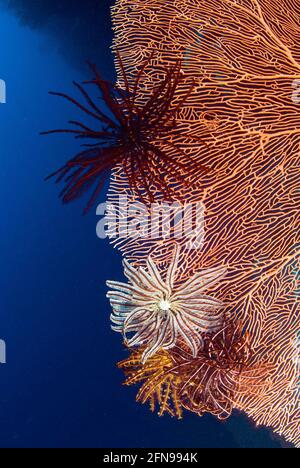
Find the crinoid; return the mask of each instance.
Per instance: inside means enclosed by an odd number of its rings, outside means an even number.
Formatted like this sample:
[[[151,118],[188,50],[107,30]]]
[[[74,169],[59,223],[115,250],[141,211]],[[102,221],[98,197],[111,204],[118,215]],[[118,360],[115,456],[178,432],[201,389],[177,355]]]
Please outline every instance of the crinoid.
[[[90,66],[94,74],[94,78],[81,84],[73,82],[84,99],[85,105],[63,93],[51,92],[50,94],[65,98],[84,112],[88,116],[96,120],[96,130],[78,121],[69,121],[75,128],[48,131],[41,134],[62,133],[71,133],[78,139],[87,139],[94,140],[93,144],[82,145],[87,147],[49,177],[56,177],[57,182],[65,180],[65,186],[61,193],[62,202],[68,202],[77,198],[94,185],[94,190],[85,211],[89,209],[96,200],[111,169],[117,166],[121,166],[132,190],[143,202],[151,202],[155,199],[154,194],[158,192],[166,200],[171,201],[176,199],[176,186],[186,184],[186,175],[200,171],[207,171],[206,167],[189,159],[179,145],[174,145],[170,137],[176,130],[177,125],[176,116],[193,91],[194,83],[186,84],[187,91],[178,98],[176,94],[177,89],[185,80],[181,60],[177,60],[174,64],[164,69],[164,76],[143,99],[139,99],[141,93],[140,84],[143,75],[152,58],[153,54],[143,63],[132,85],[124,69],[120,55],[116,55],[122,74],[124,89],[102,79],[94,64]],[[107,114],[94,101],[86,90],[85,85],[94,85],[100,93],[101,98],[107,109]],[[178,158],[170,157],[170,150],[176,151]],[[189,136],[193,141],[199,138]],[[184,157],[187,162],[183,162]]]
[[[172,368],[174,367],[174,363],[169,353],[162,349],[148,359],[146,363],[141,363],[143,348],[139,348],[132,351],[131,355],[126,359],[118,363],[118,367],[123,370],[126,376],[125,385],[131,385],[143,383],[137,394],[136,400],[141,403],[150,403],[150,408],[153,413],[158,405],[158,415],[162,416],[165,412],[180,419],[182,418],[182,406],[179,401],[178,392],[180,376],[172,372]]]
[[[144,346],[133,350],[128,358],[118,363],[118,367],[124,371],[126,376],[125,386],[142,383],[136,398],[138,402],[143,403],[149,402],[152,412],[158,405],[160,417],[165,413],[181,418],[184,409],[194,412],[201,416],[206,412],[215,416],[219,419],[225,419],[229,417],[234,407],[238,407],[237,401],[241,394],[248,396],[264,391],[269,384],[267,379],[272,366],[265,362],[257,364],[253,362],[249,333],[244,333],[240,323],[225,324],[222,330],[214,335],[207,335],[204,341],[204,348],[198,352],[197,356],[193,357],[185,342],[181,339],[171,350],[160,349],[143,363]]]
[[[226,268],[218,267],[199,271],[187,281],[182,284],[176,282],[180,257],[180,250],[178,245],[176,244],[173,258],[166,273],[166,278],[162,277],[157,267],[150,256],[146,263],[147,269],[134,267],[124,260],[124,274],[129,279],[129,284],[112,281],[107,281],[107,285],[111,288],[107,295],[110,301],[113,311],[111,318],[114,330],[124,335],[126,344],[130,347],[146,345],[141,361],[144,362],[157,351],[161,348],[167,349],[172,348],[180,337],[184,340],[194,357],[203,345],[203,335],[218,331],[222,326],[224,318],[223,308],[224,304],[219,300],[203,292],[208,288],[216,283],[226,274]],[[128,338],[129,333],[133,333],[132,337]]]
[[[227,323],[216,335],[207,335],[204,339],[204,346],[196,357],[192,356],[185,344],[174,347],[170,352],[173,361],[177,363],[177,369],[184,377],[178,392],[179,398],[183,407],[197,413],[200,417],[206,412],[213,414],[219,419],[225,419],[230,416],[233,408],[237,406],[237,401],[241,394],[249,396],[263,391],[268,384],[268,376],[272,366],[266,362],[254,363],[251,347],[250,335],[243,331],[242,323]],[[176,370],[175,365],[172,372]]]

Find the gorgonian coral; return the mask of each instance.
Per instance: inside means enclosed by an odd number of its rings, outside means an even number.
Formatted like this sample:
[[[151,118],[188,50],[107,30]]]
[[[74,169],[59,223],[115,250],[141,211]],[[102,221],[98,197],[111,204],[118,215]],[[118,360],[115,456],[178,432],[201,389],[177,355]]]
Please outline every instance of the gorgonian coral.
[[[181,190],[187,204],[200,200],[205,207],[205,239],[202,249],[186,249],[182,269],[187,278],[200,268],[209,268],[216,264],[228,265],[228,272],[217,293],[226,303],[226,313],[238,316],[247,326],[252,336],[254,355],[257,362],[266,358],[275,365],[271,373],[271,384],[267,391],[253,395],[241,394],[239,409],[245,412],[258,424],[268,426],[294,444],[300,446],[299,357],[295,358],[295,347],[300,327],[299,303],[300,253],[299,249],[300,201],[299,181],[300,167],[300,108],[299,93],[300,67],[300,15],[297,1],[283,0],[147,0],[117,0],[113,13],[115,33],[115,46],[123,53],[125,69],[134,69],[153,47],[160,50],[161,60],[155,67],[157,72],[143,78],[144,86],[150,89],[156,82],[159,71],[171,60],[181,57],[186,76],[193,78],[195,85],[193,96],[179,115],[177,122],[180,132],[173,135],[173,142],[179,145],[183,143],[186,135],[192,132],[206,140],[208,146],[194,148],[194,159],[210,166],[211,172],[199,176],[201,190]],[[142,264],[150,253],[155,261],[167,259],[169,239],[154,246],[154,239],[126,238],[116,244],[126,257]],[[125,194],[131,202],[122,174],[113,171],[109,200],[114,201],[116,197]],[[183,86],[178,94],[186,92]]]
[[[56,177],[57,182],[64,181],[65,185],[61,193],[63,202],[69,202],[77,198],[94,186],[94,190],[85,211],[89,209],[96,200],[111,169],[115,167],[121,166],[132,192],[145,202],[154,201],[154,192],[160,192],[166,200],[176,199],[178,185],[186,185],[186,173],[192,174],[195,180],[195,175],[201,170],[206,172],[207,168],[189,158],[188,163],[181,161],[185,155],[180,146],[173,143],[169,136],[177,130],[176,116],[192,93],[194,86],[191,79],[185,93],[178,99],[175,94],[179,85],[186,82],[181,67],[181,60],[176,60],[173,65],[165,68],[163,77],[153,88],[147,98],[143,101],[139,100],[140,86],[143,75],[153,56],[152,53],[140,68],[132,85],[124,69],[120,54],[117,60],[122,71],[123,88],[103,80],[95,66],[91,65],[94,78],[81,84],[74,82],[75,87],[79,90],[85,102],[84,104],[63,93],[51,92],[51,94],[65,98],[94,120],[97,128],[91,128],[87,125],[76,120],[69,121],[75,128],[48,131],[41,134],[64,133],[74,134],[76,139],[90,139],[94,143],[84,144],[86,148],[48,177]],[[86,85],[94,85],[100,93],[101,99],[108,111],[103,111],[100,105],[96,103],[86,89]],[[176,151],[177,157],[170,157],[170,148]],[[200,141],[194,136],[189,135],[190,139]]]
[[[164,280],[150,255],[146,263],[147,269],[141,267],[135,268],[124,259],[124,274],[129,279],[129,284],[111,281],[107,281],[107,285],[112,289],[107,295],[110,301],[113,311],[111,318],[114,330],[123,333],[126,343],[129,347],[147,344],[142,356],[142,362],[144,362],[157,351],[161,348],[166,349],[172,348],[179,337],[182,337],[194,356],[203,345],[202,335],[219,330],[223,322],[223,304],[220,300],[203,293],[206,289],[222,279],[226,272],[224,266],[200,271],[183,284],[176,284],[176,278],[180,252],[176,244],[175,251]],[[133,337],[127,338],[129,333],[133,333]]]

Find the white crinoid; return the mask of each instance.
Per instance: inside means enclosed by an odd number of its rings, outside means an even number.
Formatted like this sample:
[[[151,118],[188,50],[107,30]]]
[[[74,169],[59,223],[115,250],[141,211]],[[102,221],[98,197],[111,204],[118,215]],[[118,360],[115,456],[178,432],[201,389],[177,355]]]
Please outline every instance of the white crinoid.
[[[198,272],[183,284],[176,284],[176,277],[179,258],[179,249],[176,245],[174,256],[167,271],[165,281],[162,277],[150,255],[146,263],[147,269],[140,267],[135,268],[124,259],[124,274],[129,279],[129,284],[107,280],[107,285],[111,290],[106,294],[114,311],[111,315],[112,329],[123,334],[126,343],[129,347],[145,345],[142,361],[144,362],[160,348],[168,349],[174,346],[178,338],[184,339],[195,357],[203,342],[203,334],[217,331],[222,327],[224,316],[223,312],[224,304],[219,300],[203,293],[203,291],[221,279],[226,274],[226,269],[222,267],[207,269]]]

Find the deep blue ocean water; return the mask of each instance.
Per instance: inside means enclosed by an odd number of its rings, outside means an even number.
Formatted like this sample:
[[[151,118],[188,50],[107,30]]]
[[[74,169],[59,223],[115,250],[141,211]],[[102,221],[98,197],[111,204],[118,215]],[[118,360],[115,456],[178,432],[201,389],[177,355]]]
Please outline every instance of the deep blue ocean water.
[[[58,199],[58,187],[51,182],[44,182],[43,178],[77,152],[78,144],[66,136],[41,137],[39,131],[63,126],[67,120],[81,115],[62,100],[48,95],[49,89],[72,92],[72,79],[82,80],[87,78],[83,56],[88,53],[86,35],[100,38],[94,49],[92,38],[88,43],[91,50],[87,59],[97,57],[98,66],[106,77],[114,79],[111,56],[107,46],[112,40],[109,17],[110,1],[102,2],[101,24],[96,23],[93,15],[84,14],[90,21],[88,33],[86,24],[75,29],[73,49],[70,32],[64,36],[64,15],[58,13],[47,20],[43,12],[49,2],[40,2],[38,20],[34,21],[36,13],[34,3],[26,9],[23,2],[14,2],[20,9],[7,9],[4,2],[0,2],[0,78],[7,83],[7,103],[0,105],[0,211],[1,215],[0,248],[0,338],[6,341],[8,362],[0,367],[0,447],[198,447],[283,447],[283,443],[266,429],[258,429],[243,415],[235,413],[229,421],[221,423],[208,416],[202,418],[186,413],[182,421],[152,414],[147,407],[135,403],[136,388],[122,387],[123,375],[114,364],[127,355],[122,346],[120,336],[110,331],[109,322],[110,307],[105,297],[107,279],[122,279],[121,256],[107,242],[96,237],[96,216],[94,210],[86,217],[81,216],[84,200],[63,207]]]

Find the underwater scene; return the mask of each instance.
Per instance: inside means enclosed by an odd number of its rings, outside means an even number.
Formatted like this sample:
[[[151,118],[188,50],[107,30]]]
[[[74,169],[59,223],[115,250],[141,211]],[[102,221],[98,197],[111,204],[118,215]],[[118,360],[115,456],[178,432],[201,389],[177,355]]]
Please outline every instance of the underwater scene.
[[[1,257],[0,332],[0,448],[82,448],[111,449],[104,462],[136,464],[136,458],[121,459],[112,449],[124,449],[124,454],[133,449],[171,450],[177,455],[186,449],[221,448],[300,448],[300,229],[300,0],[100,0],[70,1],[0,0]],[[197,458],[169,458],[163,461],[201,461]]]

